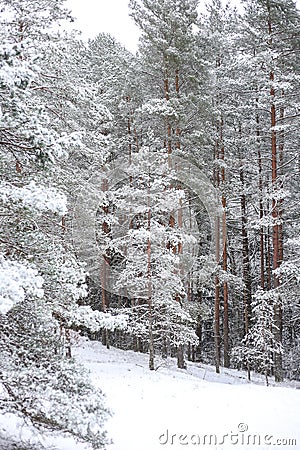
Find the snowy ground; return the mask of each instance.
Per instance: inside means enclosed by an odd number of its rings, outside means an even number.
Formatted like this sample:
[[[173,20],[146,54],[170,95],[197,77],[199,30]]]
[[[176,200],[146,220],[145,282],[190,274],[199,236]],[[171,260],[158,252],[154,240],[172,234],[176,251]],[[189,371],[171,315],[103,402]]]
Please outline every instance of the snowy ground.
[[[165,361],[157,360],[155,371],[149,372],[147,355],[115,349],[108,350],[98,342],[83,341],[74,351],[76,356],[90,371],[94,384],[102,389],[107,398],[107,404],[114,414],[107,424],[107,430],[113,442],[106,450],[171,450],[199,448],[212,450],[255,449],[265,450],[272,448],[300,449],[300,388],[300,383],[283,384],[279,387],[265,387],[263,378],[257,377],[249,384],[245,373],[225,369],[221,375],[215,374],[213,367],[189,363],[187,371],[177,369],[175,360],[169,359]],[[12,415],[0,416],[0,450],[7,450],[1,440],[1,431],[5,429],[12,435],[30,436],[30,429],[21,426]],[[76,443],[71,439],[49,439],[55,448],[61,450],[80,450],[88,447]]]
[[[300,449],[300,391],[292,387],[267,387],[262,384],[264,380],[256,376],[255,383],[248,383],[245,374],[228,369],[220,375],[215,374],[213,367],[189,364],[187,371],[176,369],[175,360],[157,361],[157,371],[149,372],[147,356],[128,351],[113,349],[108,350],[97,342],[86,342],[76,350],[77,356],[90,370],[95,384],[107,394],[107,403],[114,412],[114,416],[108,422],[107,429],[114,442],[108,450],[149,450],[207,448],[212,450],[245,449],[293,448]]]

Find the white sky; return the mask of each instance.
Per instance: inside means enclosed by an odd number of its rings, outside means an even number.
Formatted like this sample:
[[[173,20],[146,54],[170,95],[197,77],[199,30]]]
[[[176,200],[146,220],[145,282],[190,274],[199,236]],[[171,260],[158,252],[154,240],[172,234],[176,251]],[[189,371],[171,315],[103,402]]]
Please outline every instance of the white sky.
[[[73,16],[77,19],[74,24],[74,28],[81,30],[83,38],[92,38],[101,32],[106,32],[111,34],[129,50],[135,52],[137,48],[137,43],[139,35],[138,29],[135,25],[133,20],[129,16],[128,0],[67,0],[66,5],[72,12]]]
[[[101,32],[105,32],[109,33],[113,36],[129,50],[134,53],[137,49],[137,43],[139,35],[139,31],[134,22],[129,16],[128,0],[67,0],[66,5],[72,12],[73,16],[77,19],[73,27],[82,31],[82,37],[85,39],[94,37]],[[239,0],[232,0],[231,3],[238,6],[240,2]],[[300,5],[300,0],[297,0],[298,8]]]

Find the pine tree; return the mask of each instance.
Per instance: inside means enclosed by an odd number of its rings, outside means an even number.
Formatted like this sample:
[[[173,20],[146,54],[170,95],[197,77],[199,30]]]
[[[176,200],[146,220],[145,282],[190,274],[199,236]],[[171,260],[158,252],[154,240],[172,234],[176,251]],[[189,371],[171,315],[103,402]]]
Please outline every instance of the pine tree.
[[[243,341],[243,346],[233,349],[233,355],[238,364],[244,364],[248,370],[252,369],[265,375],[266,383],[268,386],[268,378],[272,373],[275,366],[275,361],[274,356],[282,354],[282,345],[277,340],[276,335],[276,331],[275,305],[279,297],[268,295],[270,294],[259,289],[256,293],[252,303],[253,319],[253,326],[250,328]],[[250,380],[250,371],[249,378]]]
[[[193,236],[188,236],[186,231],[169,223],[169,217],[178,208],[179,200],[185,193],[181,190],[170,187],[172,173],[169,173],[167,155],[161,150],[154,148],[152,139],[151,147],[142,147],[139,152],[133,155],[131,163],[127,169],[128,173],[125,182],[108,193],[111,201],[110,209],[114,205],[115,214],[110,231],[110,240],[102,233],[103,254],[120,255],[110,260],[111,270],[115,273],[113,289],[131,300],[129,313],[133,324],[129,326],[130,333],[140,339],[149,347],[150,354],[149,367],[154,370],[154,349],[168,351],[188,343],[194,343],[196,338],[192,329],[193,321],[186,308],[186,290],[182,280],[183,275],[180,265],[180,256],[173,250],[180,242],[186,246],[186,253],[193,240]],[[119,236],[118,229],[124,229],[122,222],[129,208],[130,213],[128,229]],[[101,221],[107,220],[105,213]],[[188,253],[181,256],[188,258]]]
[[[102,448],[106,441],[102,428],[106,414],[101,391],[95,392],[89,383],[86,372],[71,359],[70,344],[63,339],[65,328],[61,315],[65,317],[74,309],[79,298],[86,296],[85,274],[65,240],[63,219],[67,212],[67,198],[54,174],[61,171],[60,163],[79,142],[72,129],[63,130],[53,118],[57,112],[50,110],[55,101],[50,102],[48,93],[52,91],[58,102],[61,97],[53,87],[53,79],[57,80],[54,60],[46,69],[44,65],[45,54],[49,55],[57,45],[58,39],[57,33],[51,29],[59,19],[68,17],[68,13],[62,8],[62,2],[48,2],[36,3],[34,8],[31,2],[4,2],[0,4],[6,13],[1,29],[2,41],[0,55],[1,102],[0,159],[1,257],[0,297],[1,303],[1,382],[6,394],[1,400],[3,409],[22,415],[43,432],[49,429],[57,431],[66,430],[84,442],[89,442],[96,448]],[[83,428],[77,427],[73,414],[74,407],[79,415],[88,415]],[[76,401],[78,393],[86,397],[86,401]],[[95,427],[91,433],[92,422]]]
[[[246,2],[245,22],[247,28],[244,30],[245,40],[243,51],[254,57],[249,65],[254,75],[253,82],[253,105],[255,100],[257,106],[256,113],[256,133],[260,148],[258,156],[260,186],[262,186],[262,177],[267,177],[269,201],[264,210],[269,212],[263,213],[262,199],[260,202],[260,223],[266,222],[265,217],[269,213],[269,232],[272,236],[272,246],[267,250],[268,258],[266,266],[270,267],[268,275],[268,289],[272,287],[278,290],[280,284],[276,272],[282,263],[284,256],[284,217],[287,212],[288,205],[285,198],[285,193],[290,181],[285,175],[287,166],[293,173],[295,166],[290,158],[293,153],[294,139],[293,127],[286,124],[285,117],[288,110],[293,111],[298,107],[292,99],[295,91],[295,69],[297,72],[297,55],[299,28],[299,15],[294,2],[281,2],[265,1]],[[282,342],[282,326],[283,304],[279,302],[275,304],[276,314],[277,337],[278,343]],[[261,284],[264,284],[263,243],[268,241],[261,228],[260,234],[261,272]],[[282,366],[280,354],[276,357],[275,374],[278,381],[282,378]],[[261,160],[266,157],[268,158],[271,171],[271,178],[263,174]],[[273,280],[271,280],[271,269],[273,269]],[[285,213],[283,209],[283,203],[286,203]],[[269,110],[269,115],[265,115],[265,110]]]

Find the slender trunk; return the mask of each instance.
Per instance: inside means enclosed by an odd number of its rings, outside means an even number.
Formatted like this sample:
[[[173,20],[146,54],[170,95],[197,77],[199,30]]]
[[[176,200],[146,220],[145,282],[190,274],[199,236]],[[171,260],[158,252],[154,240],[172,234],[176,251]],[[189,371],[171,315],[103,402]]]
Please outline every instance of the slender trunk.
[[[102,266],[100,277],[101,279],[101,289],[102,307],[102,311],[105,313],[109,307],[109,297],[108,292],[106,288],[108,284],[109,269],[110,259],[109,253],[106,257],[106,262]],[[102,337],[102,342],[109,350],[110,346],[109,339],[109,334],[108,330],[103,330]],[[109,236],[111,229],[109,223],[104,219],[102,225],[102,230],[105,235]],[[108,192],[108,180],[104,179],[102,183],[102,192]],[[103,206],[102,208],[104,215],[108,214],[109,210],[108,206]]]
[[[196,360],[196,351],[195,346],[192,346],[192,362],[195,362]]]
[[[187,368],[186,365],[184,358],[184,348],[183,344],[179,344],[177,348],[177,364],[178,368],[182,369],[186,369]]]
[[[279,201],[278,213],[279,217],[279,226],[278,237],[279,241],[278,246],[278,265],[280,266],[283,261],[283,201],[282,197]],[[280,139],[279,148],[279,163],[281,180],[280,181],[280,188],[283,189],[283,174],[284,150],[284,143],[285,139],[284,130],[281,130],[279,135]],[[280,109],[280,118],[282,122],[284,118],[284,108],[283,105]],[[284,97],[284,90],[282,90],[282,97]]]
[[[257,127],[256,130],[258,154],[258,159],[259,181],[259,216],[261,223],[264,216],[263,199],[263,188],[262,165],[262,158],[260,142],[260,126],[259,115],[257,112],[256,117],[256,123]],[[265,254],[264,250],[265,248],[264,239],[265,241],[264,232],[264,228],[262,224],[260,226],[260,284],[262,289],[265,290]],[[256,101],[258,105],[258,97]]]
[[[108,264],[103,264],[102,266],[101,277],[102,287],[101,291],[102,297],[102,308],[103,312],[106,312],[107,308],[109,305],[108,295],[106,290],[105,288],[107,285],[108,267],[107,267],[109,263],[110,263],[110,255],[106,255],[106,261]],[[109,223],[105,220],[105,215],[107,215],[109,211],[109,210],[108,206],[103,206],[102,208],[104,215],[104,219],[102,223],[102,229],[103,233],[107,236],[109,235],[111,231]],[[104,179],[102,183],[102,192],[105,192],[104,193],[108,191],[108,180]]]
[[[271,109],[271,143],[272,165],[272,185],[273,193],[275,194],[278,188],[277,157],[277,136],[275,128],[277,123],[276,120],[275,93],[274,83],[275,79],[275,75],[273,69],[271,69],[270,74],[271,87],[270,91]],[[272,202],[273,233],[273,270],[275,271],[279,266],[280,255],[279,234],[279,203],[275,195],[274,196]],[[277,342],[281,342],[282,338],[282,311],[279,299],[275,307],[275,321],[277,329],[276,334],[276,338]],[[276,354],[274,366],[275,372],[275,381],[282,381],[282,360],[281,355]],[[272,41],[273,31],[271,16],[271,6],[269,0],[267,2],[268,16],[269,42],[270,48],[272,48],[273,40]],[[279,287],[279,281],[278,276],[274,273],[274,287],[275,289]]]
[[[179,229],[182,229],[183,225],[183,212],[182,203],[182,199],[179,199],[178,216],[178,225]],[[183,245],[181,241],[178,244],[177,248],[178,254],[182,254],[183,250]],[[182,267],[181,270],[182,272]],[[183,271],[182,274],[183,276]]]
[[[149,302],[149,368],[150,370],[154,370],[154,348],[153,329],[152,304],[153,303]]]
[[[220,276],[216,275],[215,280],[215,296],[214,317],[214,321],[215,343],[215,361],[216,373],[220,373],[221,346],[220,331],[220,282],[219,277]],[[216,235],[217,233],[216,240],[216,260],[219,261],[220,255],[220,220],[218,217],[216,220]]]
[[[169,165],[171,168],[171,160],[170,156],[172,152],[172,143],[171,139],[172,133],[172,129],[171,124],[167,118],[167,150]],[[164,82],[165,98],[168,102],[170,98],[169,87],[169,73],[167,65],[167,63],[165,60],[165,78]]]
[[[162,358],[166,359],[168,355],[168,349],[167,340],[165,336],[163,336],[162,339]]]
[[[134,352],[140,352],[141,350],[141,341],[139,337],[134,336],[133,339],[133,346]]]
[[[129,111],[127,119],[127,124],[128,142],[128,149],[129,159],[129,163],[131,163],[132,151],[132,138],[131,121],[131,116]],[[128,104],[128,108],[129,108],[130,102],[130,97],[126,97],[126,100]]]
[[[270,290],[272,286],[272,280],[271,271],[272,273],[271,266],[271,259],[272,261],[271,254],[271,233],[269,228],[268,227],[266,238],[266,256],[267,276],[267,286],[268,290]]]
[[[152,292],[151,268],[151,241],[150,237],[151,225],[151,216],[150,193],[150,175],[149,173],[148,194],[148,231],[149,233],[147,249],[147,255],[148,287],[148,309],[149,325],[148,329],[149,333],[149,369],[154,371],[154,348],[153,325],[153,315]]]
[[[243,192],[241,198],[241,210],[242,214],[241,218],[242,222],[242,268],[243,272],[244,292],[244,332],[246,337],[249,330],[251,314],[251,299],[252,295],[251,288],[251,271],[249,251],[249,244],[247,228],[247,218],[246,201],[246,197],[244,193],[244,174],[243,167],[241,167],[240,172],[240,178],[242,185]],[[248,362],[247,367],[247,373],[248,379],[250,382],[251,376],[250,365]]]
[[[193,360],[192,359],[192,347],[190,342],[188,342],[187,355],[188,362],[189,361]]]
[[[215,352],[215,363],[216,373],[220,373],[220,357],[221,359],[220,338],[220,283],[218,273],[215,277],[215,291],[214,314],[214,330]],[[216,252],[216,263],[218,264],[220,257],[220,219],[216,218],[215,228]],[[214,183],[216,187],[220,187],[220,176],[219,169],[215,167],[214,174]],[[215,147],[215,153],[214,157],[215,161],[219,159],[219,151],[218,142],[216,142]]]
[[[131,120],[131,115],[129,110],[128,114],[127,123],[128,142],[128,156],[129,164],[131,164],[132,160],[132,139]],[[130,108],[129,104],[130,104],[130,96],[126,97],[126,100],[128,104],[128,109]],[[130,187],[132,184],[132,175],[130,175],[129,177]]]
[[[283,197],[279,201],[278,210],[279,208],[278,215],[279,222],[278,229],[278,267],[280,267],[283,261],[283,201]],[[282,343],[282,327],[283,329],[282,312],[281,299],[279,299],[279,305],[277,305],[276,323],[277,329],[277,340]],[[283,173],[282,169],[283,165],[284,147],[284,140],[285,138],[283,129],[280,133],[279,156],[280,175],[281,177],[280,184],[280,188],[283,189]],[[279,368],[278,381],[282,381],[282,366],[281,355],[276,355]],[[283,119],[284,117],[284,109],[282,106],[280,109],[280,118]],[[284,96],[284,91],[282,91],[282,96]],[[280,284],[280,280],[278,280],[278,284]]]
[[[169,166],[170,167],[172,166],[171,162],[172,146],[172,129],[171,124],[169,120],[167,120],[167,150]],[[168,102],[170,98],[169,76],[168,65],[165,59],[165,78],[164,82],[165,98]],[[184,347],[180,344],[177,348],[177,364],[179,368],[185,369],[186,367],[184,359]],[[179,97],[179,73],[176,69],[175,86],[176,92]],[[177,125],[176,130],[176,139],[177,137],[176,147],[180,149],[180,142],[179,140],[180,136],[180,132],[179,125]],[[182,207],[180,204],[178,212],[178,223],[179,227],[182,226]],[[176,246],[172,246],[173,253],[182,253],[182,243],[179,243],[176,249]],[[173,211],[170,216],[169,223],[170,227],[175,227],[175,215]],[[179,297],[180,296],[176,295],[176,301],[179,301]],[[167,248],[171,248],[171,245],[167,243]]]
[[[278,186],[277,185],[277,141],[276,132],[274,128],[276,125],[276,111],[274,101],[275,91],[273,85],[272,85],[270,93],[272,101],[271,108],[271,141],[272,163],[272,188],[274,193],[276,192]],[[278,206],[277,201],[274,194],[272,202],[273,231],[273,270],[276,270],[278,267],[279,253],[279,237],[278,214]],[[274,279],[274,288],[278,287],[278,278],[275,274]],[[273,83],[274,80],[274,74],[275,73],[271,72],[270,78]]]
[[[229,317],[228,294],[228,285],[227,281],[224,281],[223,286],[224,313],[223,321],[224,325],[224,367],[230,367],[229,344]],[[224,238],[223,245],[224,250],[223,263],[223,271],[227,273],[227,253],[226,230],[226,217],[224,211],[223,218],[223,240]],[[223,204],[226,209],[226,199]]]
[[[19,160],[17,158],[16,161],[16,166],[15,166],[17,174],[18,173],[22,173],[22,166]]]
[[[190,270],[188,274],[187,285],[187,300],[188,302],[192,300],[192,286],[193,288],[191,276],[191,272]],[[188,199],[189,207],[188,212],[189,210],[189,230],[192,231],[192,203],[191,196],[192,195],[188,194]],[[194,252],[194,248],[192,251],[192,257],[195,257]]]
[[[223,250],[223,270],[226,274],[227,270],[227,249],[226,230],[227,226],[226,221],[226,211],[227,201],[225,191],[225,183],[226,179],[225,170],[224,163],[225,165],[225,148],[223,138],[223,130],[224,124],[223,119],[221,119],[220,130],[220,137],[221,145],[220,158],[222,161],[221,175],[222,187],[222,205],[223,209],[222,226]],[[228,285],[227,281],[224,281],[223,286],[223,294],[224,310],[223,323],[224,331],[223,329],[224,349],[224,367],[230,367],[229,348],[229,330],[228,297]]]
[[[220,287],[219,278],[217,275],[215,278],[215,301],[214,322],[215,344],[215,361],[216,373],[220,373],[220,319]]]
[[[269,386],[268,371],[267,367],[265,370],[265,374],[266,386]]]
[[[70,329],[66,329],[65,331],[66,335],[66,356],[67,358],[71,358],[72,356],[72,351],[71,340]]]
[[[278,235],[278,245],[277,249],[278,253],[277,258],[277,267],[279,268],[283,261],[283,200],[281,197],[277,204]],[[282,315],[282,311],[281,298],[279,297],[276,305],[275,306],[275,319],[276,329],[275,334],[277,342],[282,343],[282,330],[283,326]],[[279,148],[278,146],[279,153],[278,155],[279,159],[280,175],[280,182],[278,187],[283,190],[283,183],[282,172],[284,149],[284,131],[282,130],[279,135]],[[281,354],[275,354],[274,362],[275,368],[275,380],[279,382],[283,380],[282,369],[282,358]],[[282,106],[280,109],[280,118],[283,119],[284,117],[284,109]],[[276,286],[280,286],[280,281],[278,277],[274,277],[276,278]],[[282,96],[284,95],[284,91],[282,91]],[[278,178],[277,181],[278,184]]]
[[[240,179],[242,187],[243,192],[241,196],[241,206],[242,246],[242,265],[244,288],[244,331],[246,336],[249,329],[249,326],[251,314],[251,274],[250,265],[249,248],[249,244],[247,228],[247,222],[246,197],[244,193],[245,180],[244,179],[244,170],[241,164],[240,171]]]
[[[180,150],[181,146],[180,139],[181,130],[180,129],[179,122],[177,122],[176,127],[176,148]],[[179,72],[178,67],[175,72],[175,89],[176,91],[177,97],[178,99],[180,94],[179,79]]]
[[[271,105],[270,109],[271,121],[270,125],[271,127],[271,158],[272,180],[272,188],[274,195],[277,189],[277,136],[275,128],[276,126],[276,117],[275,94],[275,86],[274,88],[275,75],[273,69],[271,69],[270,74],[270,81],[271,85],[270,92],[270,99]],[[278,217],[278,207],[276,197],[277,196],[273,195],[272,204],[273,232],[273,270],[276,270],[278,267],[278,260],[279,250],[278,246],[279,242]],[[273,30],[271,16],[271,6],[269,0],[267,0],[268,20],[269,44],[270,49],[272,49],[273,41]],[[278,278],[275,274],[274,279],[274,288],[278,287]]]
[[[197,318],[197,321],[196,334],[198,338],[198,342],[197,351],[200,362],[202,358],[202,337],[203,327],[201,314],[199,314]],[[198,291],[198,300],[199,306],[201,306],[202,300],[202,295],[201,291]]]
[[[139,147],[140,147],[139,143],[139,139],[136,128],[135,126],[134,129],[135,143],[136,151],[139,152]]]
[[[64,215],[61,220],[61,226],[63,235],[65,235],[66,229],[66,219]]]
[[[186,366],[184,358],[184,347],[182,344],[178,346],[177,353],[177,362],[178,368],[185,369],[186,369]],[[183,214],[182,205],[182,201],[180,198],[179,202],[178,215],[178,226],[180,230],[183,226]],[[177,247],[177,251],[178,255],[183,253],[183,249],[182,242],[179,242]],[[181,264],[180,266],[180,272],[182,279],[184,275],[184,270]],[[190,348],[190,343],[189,345],[189,350]]]
[[[110,348],[109,335],[109,333],[107,329],[103,329],[101,335],[102,340],[102,344],[108,349]]]

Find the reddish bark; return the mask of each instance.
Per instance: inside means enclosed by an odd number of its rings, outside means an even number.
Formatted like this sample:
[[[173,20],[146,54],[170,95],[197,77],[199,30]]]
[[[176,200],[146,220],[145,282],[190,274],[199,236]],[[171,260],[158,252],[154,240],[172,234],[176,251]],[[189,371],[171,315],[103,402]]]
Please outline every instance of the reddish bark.
[[[223,271],[227,273],[227,247],[226,230],[227,226],[226,219],[226,211],[227,201],[226,196],[224,191],[225,189],[226,176],[225,169],[225,148],[223,140],[223,130],[224,124],[223,119],[221,119],[220,130],[220,137],[221,145],[220,158],[223,162],[221,170],[222,191],[223,189],[222,198],[223,215],[222,222],[222,228],[223,250]],[[228,283],[225,281],[223,284],[223,292],[224,312],[223,321],[224,357],[224,367],[230,367],[229,346],[229,316],[228,293]]]
[[[260,143],[260,125],[259,116],[257,112],[256,117],[256,122],[257,126],[256,133],[257,138],[258,158],[259,182],[259,217],[261,222],[264,216],[263,199],[263,189],[262,166],[262,159]],[[262,289],[265,290],[265,248],[264,239],[265,241],[264,232],[264,227],[260,224],[260,284]],[[259,99],[256,99],[257,104]]]

